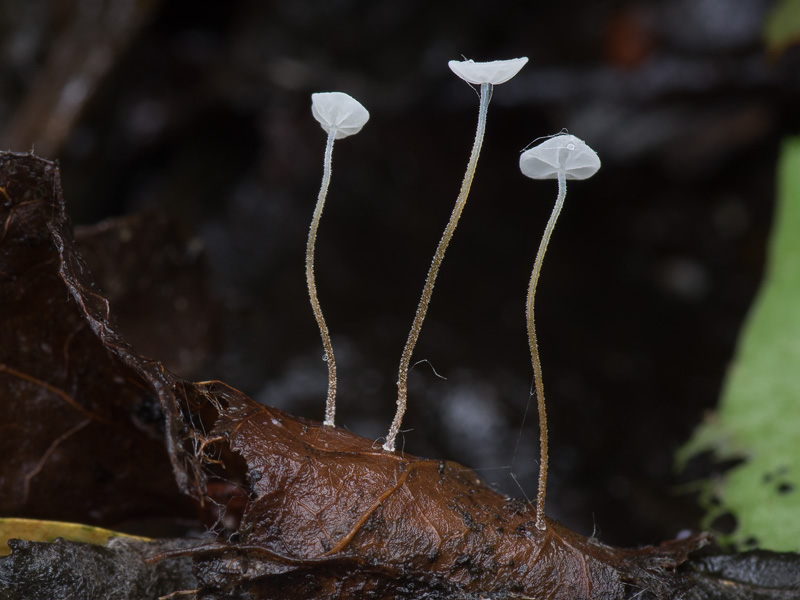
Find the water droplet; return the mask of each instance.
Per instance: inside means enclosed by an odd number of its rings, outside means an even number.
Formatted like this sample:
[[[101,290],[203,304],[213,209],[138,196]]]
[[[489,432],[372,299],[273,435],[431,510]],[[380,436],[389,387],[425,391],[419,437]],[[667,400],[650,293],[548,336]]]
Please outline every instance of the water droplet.
[[[328,361],[328,357],[327,353],[324,353],[322,357],[322,360],[326,362]]]

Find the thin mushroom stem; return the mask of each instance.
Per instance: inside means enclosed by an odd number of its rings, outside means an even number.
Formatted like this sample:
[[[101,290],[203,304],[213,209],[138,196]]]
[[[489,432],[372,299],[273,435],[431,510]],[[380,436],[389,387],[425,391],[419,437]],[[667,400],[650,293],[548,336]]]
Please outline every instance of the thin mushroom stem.
[[[328,134],[324,157],[324,169],[322,182],[309,232],[306,253],[306,278],[311,305],[320,331],[325,353],[324,357],[328,365],[328,389],[324,425],[333,426],[335,414],[335,401],[337,382],[336,368],[334,355],[329,332],[323,315],[317,293],[314,270],[314,252],[318,228],[330,182],[332,169],[332,152],[336,129],[332,126]]]
[[[566,179],[565,172],[560,169],[557,176],[558,182],[558,194],[556,202],[543,234],[537,254],[528,289],[527,304],[527,327],[535,384],[539,419],[540,441],[540,462],[536,511],[536,525],[539,530],[545,530],[545,511],[546,485],[548,466],[548,435],[542,370],[535,328],[534,315],[534,299],[543,260],[552,233],[563,206],[566,194]]]
[[[421,328],[427,312],[435,282],[446,250],[451,240],[467,200],[474,176],[484,137],[488,107],[493,87],[492,83],[481,83],[480,95],[479,117],[474,141],[470,157],[459,195],[451,215],[432,260],[426,279],[422,294],[400,362],[397,384],[398,392],[396,413],[389,430],[383,449],[390,452],[394,452],[396,440],[407,405],[408,375],[412,354],[420,334]]]

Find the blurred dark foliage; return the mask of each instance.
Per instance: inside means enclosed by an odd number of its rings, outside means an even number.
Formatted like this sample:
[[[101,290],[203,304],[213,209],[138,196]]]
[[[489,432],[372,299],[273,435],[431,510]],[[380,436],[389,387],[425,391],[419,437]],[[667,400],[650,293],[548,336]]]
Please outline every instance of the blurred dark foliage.
[[[759,36],[770,1],[677,0],[526,2],[373,1],[205,2],[138,0],[4,0],[0,9],[0,147],[60,159],[69,212],[80,224],[157,207],[171,211],[197,231],[207,249],[226,324],[218,360],[202,377],[220,377],[258,399],[303,416],[322,418],[326,382],[321,345],[305,292],[302,251],[321,176],[324,134],[309,113],[311,92],[339,90],[353,94],[373,115],[361,134],[336,144],[332,185],[317,247],[317,283],[340,367],[339,423],[370,438],[384,435],[394,407],[396,368],[432,252],[455,200],[474,131],[478,97],[445,66],[463,54],[479,61],[528,55],[531,63],[512,81],[496,88],[473,192],[443,267],[415,358],[429,360],[443,381],[423,362],[412,374],[405,448],[417,454],[463,461],[509,493],[520,494],[509,474],[511,467],[528,495],[535,493],[536,423],[530,414],[519,437],[531,381],[524,317],[525,289],[541,232],[555,196],[555,184],[528,181],[517,171],[518,152],[537,137],[567,128],[599,151],[604,167],[591,181],[571,184],[566,206],[548,254],[537,299],[537,317],[551,427],[550,515],[586,535],[598,528],[604,542],[626,545],[655,542],[697,525],[692,497],[677,495],[671,455],[717,398],[742,320],[758,286],[770,224],[775,160],[780,138],[800,130],[798,48],[769,61]]]

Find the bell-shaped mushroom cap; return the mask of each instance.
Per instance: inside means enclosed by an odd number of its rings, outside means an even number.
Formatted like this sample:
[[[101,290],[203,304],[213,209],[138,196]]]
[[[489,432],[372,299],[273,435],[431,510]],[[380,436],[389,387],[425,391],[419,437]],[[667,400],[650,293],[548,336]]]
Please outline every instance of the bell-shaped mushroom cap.
[[[504,83],[514,77],[528,61],[527,57],[505,60],[501,60],[486,62],[476,62],[472,60],[458,61],[449,61],[447,66],[459,77],[469,83],[476,84],[489,83],[495,85]]]
[[[587,179],[597,172],[601,165],[599,157],[584,141],[572,135],[562,134],[548,139],[536,146],[522,153],[520,157],[520,169],[523,174],[533,179],[554,179],[558,177],[559,171],[563,171],[566,179],[571,180]]]
[[[358,133],[369,119],[369,113],[365,107],[348,94],[339,92],[312,93],[312,114],[326,132],[330,133],[331,129],[335,130],[335,139],[340,139]]]

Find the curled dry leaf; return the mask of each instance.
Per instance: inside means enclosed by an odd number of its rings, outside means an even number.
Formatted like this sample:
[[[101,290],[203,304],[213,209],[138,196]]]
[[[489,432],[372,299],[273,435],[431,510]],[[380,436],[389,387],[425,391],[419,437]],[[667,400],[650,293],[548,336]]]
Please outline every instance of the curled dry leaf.
[[[165,440],[175,479],[182,491],[208,503],[222,492],[243,503],[237,534],[226,541],[164,552],[149,561],[168,565],[171,559],[191,556],[199,583],[196,598],[236,597],[304,599],[413,598],[440,599],[515,598],[570,599],[677,598],[692,599],[785,597],[786,585],[758,596],[748,595],[758,583],[714,561],[687,562],[689,553],[708,542],[704,535],[635,550],[616,549],[579,535],[548,519],[544,531],[535,527],[536,510],[527,503],[502,496],[485,485],[473,471],[455,463],[385,452],[375,443],[352,433],[257,404],[244,394],[220,382],[191,383],[177,377],[157,361],[144,358],[122,339],[111,320],[109,303],[96,289],[72,238],[53,164],[27,155],[0,155],[0,173],[13,164],[14,177],[0,181],[11,216],[6,217],[6,232],[21,233],[32,248],[47,247],[50,235],[57,249],[60,274],[73,303],[112,361],[118,364],[129,388],[158,398],[165,420]],[[35,186],[33,198],[19,184],[25,171],[50,184]],[[39,393],[59,396],[51,382]],[[86,409],[72,408],[79,423]],[[40,250],[47,261],[56,259]]]
[[[139,376],[122,367],[91,331],[81,310],[68,292],[59,274],[60,260],[48,226],[60,201],[59,175],[55,164],[27,154],[0,154],[0,373],[0,515],[80,521],[89,524],[111,525],[132,519],[158,517],[184,518],[194,510],[174,483],[163,441],[162,416],[157,398]],[[117,267],[117,281],[133,276],[125,270],[120,252],[113,252],[89,232],[83,234],[84,244],[106,254],[107,269],[98,269],[101,276]],[[137,235],[153,224],[134,220],[125,225]],[[91,295],[99,294],[93,284],[88,284]]]

